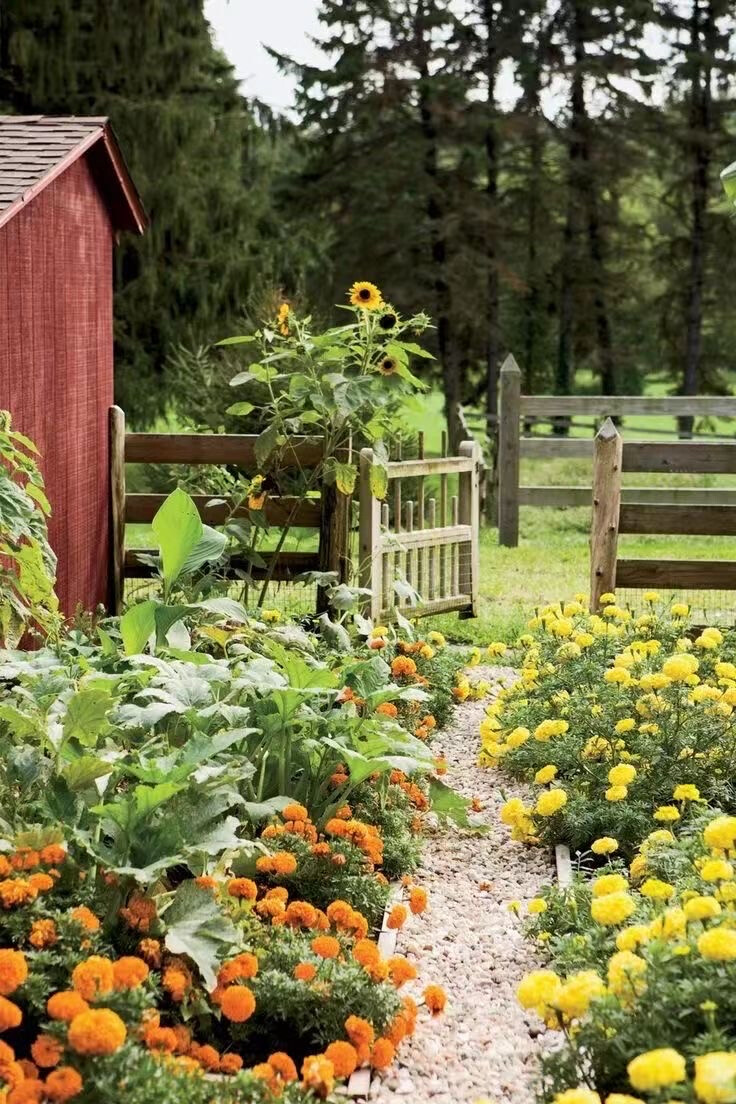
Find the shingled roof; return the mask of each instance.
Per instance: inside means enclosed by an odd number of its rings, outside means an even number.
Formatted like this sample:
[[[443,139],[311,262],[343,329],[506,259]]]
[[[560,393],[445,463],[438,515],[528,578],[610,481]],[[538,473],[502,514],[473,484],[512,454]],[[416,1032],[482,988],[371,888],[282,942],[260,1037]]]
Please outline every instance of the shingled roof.
[[[8,221],[54,179],[82,155],[86,155],[96,180],[105,197],[115,229],[142,232],[146,225],[145,213],[107,118],[103,117],[0,116],[0,227]]]

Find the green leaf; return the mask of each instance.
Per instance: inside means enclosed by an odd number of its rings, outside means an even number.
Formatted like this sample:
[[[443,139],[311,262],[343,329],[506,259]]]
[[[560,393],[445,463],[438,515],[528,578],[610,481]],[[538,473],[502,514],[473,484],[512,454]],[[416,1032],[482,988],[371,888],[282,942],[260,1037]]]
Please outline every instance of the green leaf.
[[[267,460],[277,446],[278,442],[279,434],[277,425],[275,423],[271,425],[259,435],[255,443],[255,452],[256,462],[259,469],[263,469]]]
[[[357,469],[353,465],[340,462],[335,463],[335,473],[337,488],[343,495],[351,495],[355,488],[357,476]]]
[[[215,346],[227,346],[243,344],[255,342],[257,340],[255,336],[251,335],[243,335],[241,336],[234,336],[223,339],[215,343]]]
[[[226,409],[226,413],[232,415],[239,415],[244,416],[250,414],[255,408],[254,404],[246,401],[242,401],[233,404]]]
[[[736,162],[734,162],[721,171],[720,178],[726,194],[736,207]]]
[[[233,925],[226,918],[210,892],[189,880],[179,886],[170,905],[166,909],[162,917],[166,926],[165,945],[172,954],[188,956],[198,967],[208,990],[212,990],[216,983],[216,972],[223,952],[228,952],[237,941],[237,933]]]
[[[110,727],[107,716],[113,704],[110,685],[104,687],[92,688],[82,688],[72,695],[67,704],[63,725],[64,740],[77,739],[83,746],[94,747],[102,733],[107,731]]]
[[[246,814],[253,824],[255,824],[274,816],[283,810],[294,799],[284,795],[274,797],[268,800],[260,802],[253,802],[247,801],[243,803],[242,810]]]
[[[69,788],[73,792],[85,789],[96,779],[110,773],[112,769],[110,763],[91,755],[84,755],[65,766],[61,773]]]
[[[159,545],[162,563],[162,573],[165,581],[169,586],[176,580],[190,556],[202,538],[203,526],[196,505],[190,496],[180,488],[176,488],[166,499],[153,519],[152,528]]]
[[[472,827],[467,814],[470,802],[463,798],[439,779],[432,777],[429,781],[429,793],[432,810],[442,819],[450,819],[459,826],[468,828]]]
[[[370,486],[371,492],[376,499],[385,499],[388,491],[388,470],[386,466],[374,462],[371,466],[370,473]]]
[[[434,359],[433,354],[415,343],[409,342],[399,342],[398,345],[406,351],[413,355],[428,359]]]
[[[205,563],[217,561],[223,554],[227,541],[225,534],[205,524],[202,528],[202,533],[199,540],[187,556],[181,568],[181,574],[190,574],[200,569]]]
[[[120,627],[125,655],[141,654],[150,636],[154,633],[156,625],[155,616],[158,603],[152,600],[148,600],[130,607],[120,619]]]

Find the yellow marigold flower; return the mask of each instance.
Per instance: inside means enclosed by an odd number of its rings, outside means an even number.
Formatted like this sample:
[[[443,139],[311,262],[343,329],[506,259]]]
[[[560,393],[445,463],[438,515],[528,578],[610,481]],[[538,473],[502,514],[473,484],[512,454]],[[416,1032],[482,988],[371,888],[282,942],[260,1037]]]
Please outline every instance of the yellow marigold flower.
[[[282,615],[280,610],[273,608],[275,609],[264,609],[261,613],[261,619],[266,623],[278,623],[281,619]]]
[[[539,724],[534,731],[534,738],[542,742],[546,742],[553,736],[565,734],[569,728],[569,723],[564,720],[547,719]]]
[[[608,780],[611,786],[627,786],[633,781],[637,774],[636,770],[631,764],[621,763],[609,770],[608,775]]]
[[[557,766],[550,764],[539,769],[534,776],[535,783],[542,785],[547,784],[553,780],[557,773]]]
[[[708,896],[696,896],[684,903],[684,911],[689,921],[700,921],[714,918],[721,913],[721,907],[718,901],[714,897]]]
[[[628,881],[621,873],[611,873],[599,877],[592,882],[592,893],[593,897],[601,897],[608,894],[628,890]]]
[[[606,799],[611,802],[615,802],[624,800],[627,797],[628,791],[627,787],[622,785],[615,785],[606,790],[604,795]]]
[[[695,1058],[695,1073],[693,1085],[697,1098],[705,1104],[727,1104],[736,1098],[736,1052],[711,1052]]]
[[[605,994],[606,989],[605,984],[594,970],[585,970],[572,975],[564,982],[555,999],[555,1007],[569,1019],[578,1019],[586,1014],[592,1001]]]
[[[723,815],[717,817],[708,824],[704,830],[703,836],[706,847],[726,850],[733,848],[736,840],[736,817]]]
[[[705,862],[700,870],[700,875],[703,880],[711,882],[716,881],[729,880],[733,878],[734,869],[731,863],[723,859],[710,859]]]
[[[650,604],[654,604],[660,600],[660,596],[658,592],[653,590],[649,590],[644,592],[643,597],[644,601]]]
[[[639,854],[632,859],[629,868],[631,878],[633,882],[638,882],[647,870],[647,863],[646,856],[642,854]]]
[[[678,907],[667,908],[663,913],[652,920],[650,926],[650,931],[653,938],[662,938],[668,940],[674,940],[685,936],[687,918],[684,910]],[[680,950],[675,953],[682,953]]]
[[[678,809],[671,805],[657,807],[653,815],[654,819],[661,822],[671,822],[680,819],[680,813]]]
[[[624,929],[616,936],[616,945],[619,951],[633,951],[640,945],[646,943],[650,939],[651,933],[648,925],[640,924],[635,924]]]
[[[672,1048],[660,1048],[640,1054],[628,1063],[627,1070],[631,1084],[637,1091],[652,1092],[664,1087],[684,1081],[686,1076],[686,1059]]]
[[[647,878],[640,887],[640,891],[643,896],[656,900],[667,900],[673,896],[675,892],[675,887],[666,882],[656,878]]]
[[[367,281],[356,281],[350,288],[348,293],[350,302],[353,306],[360,307],[366,310],[375,310],[379,308],[383,305],[383,301],[382,294],[376,285]]]
[[[545,1009],[554,1004],[561,987],[561,981],[557,974],[550,970],[534,970],[523,977],[516,990],[517,999],[522,1008],[529,1009]]]
[[[527,906],[527,912],[532,915],[546,912],[548,907],[546,901],[542,898],[537,897],[530,900]]]
[[[697,786],[690,784],[679,784],[674,788],[673,795],[673,800],[680,801],[698,801],[701,795]]]
[[[502,642],[493,642],[487,646],[487,654],[489,658],[501,656],[505,654],[507,650],[507,645]]]
[[[90,1056],[107,1055],[115,1052],[124,1044],[127,1034],[125,1024],[119,1016],[111,1010],[102,1008],[82,1012],[73,1019],[68,1030],[68,1043],[77,1053]]]
[[[578,1087],[565,1090],[555,1094],[553,1104],[601,1104],[601,1098],[599,1094],[593,1090],[582,1087]]]
[[[636,725],[636,721],[632,718],[623,718],[616,723],[615,728],[615,732],[618,734],[623,734],[634,729]]]
[[[555,815],[567,802],[567,794],[562,788],[555,788],[539,795],[534,810],[537,815],[547,817]]]
[[[332,1093],[334,1086],[334,1067],[331,1061],[322,1055],[312,1055],[305,1058],[301,1066],[302,1084],[305,1089],[310,1090],[323,1099],[327,1097]]]
[[[612,837],[605,836],[597,839],[592,843],[591,848],[592,852],[599,855],[606,855],[614,853],[618,848],[618,841]]]
[[[646,1104],[641,1098],[624,1093],[611,1093],[605,1099],[604,1104]]]
[[[689,605],[685,603],[673,603],[670,608],[670,612],[673,618],[683,618],[688,616],[689,612]]]
[[[607,670],[604,674],[604,681],[613,684],[618,684],[622,686],[628,685],[632,681],[632,677],[629,671],[623,667],[614,667]]]
[[[609,987],[612,993],[620,999],[624,1006],[630,1005],[636,997],[640,996],[646,989],[646,978],[647,964],[645,960],[628,949],[622,949],[613,954],[609,960],[607,974]]]
[[[736,931],[724,928],[711,928],[700,935],[697,942],[698,951],[705,958],[716,961],[730,961],[736,959]]]
[[[686,682],[689,676],[697,671],[699,665],[698,661],[694,656],[684,653],[680,653],[672,656],[665,661],[662,666],[662,673],[674,682]]]
[[[591,917],[598,923],[605,926],[621,924],[630,917],[635,910],[635,903],[628,893],[622,891],[612,893],[593,899],[591,903]]]
[[[427,641],[432,644],[441,647],[445,646],[446,642],[446,639],[442,633],[434,630],[427,633]]]
[[[500,817],[502,823],[512,827],[517,825],[519,821],[528,817],[530,811],[519,797],[515,797],[508,800],[502,807]]]

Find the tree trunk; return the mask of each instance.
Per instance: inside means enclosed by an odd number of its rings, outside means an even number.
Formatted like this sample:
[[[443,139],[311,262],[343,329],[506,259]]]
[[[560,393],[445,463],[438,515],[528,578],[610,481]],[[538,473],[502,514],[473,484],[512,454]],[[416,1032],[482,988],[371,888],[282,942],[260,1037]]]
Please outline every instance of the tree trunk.
[[[596,336],[602,394],[617,395],[617,380],[609,314],[606,295],[607,287],[607,277],[604,259],[604,250],[598,203],[596,193],[596,187],[592,172],[589,171],[586,190],[588,209],[588,239],[592,271]],[[591,164],[590,137],[586,119],[586,129],[584,141],[584,152],[586,168],[590,169]]]
[[[498,401],[498,373],[500,353],[499,290],[497,247],[498,218],[497,213],[498,186],[499,140],[497,123],[496,84],[499,60],[498,35],[493,8],[493,0],[483,0],[483,15],[486,37],[486,78],[487,84],[485,144],[487,179],[486,187],[487,209],[486,259],[488,266],[487,290],[486,395],[486,408],[489,430],[493,429],[494,439],[497,429]]]
[[[697,395],[701,368],[704,276],[707,245],[706,226],[710,166],[711,96],[711,53],[715,23],[712,3],[708,0],[703,11],[698,0],[693,0],[690,28],[691,97],[689,117],[689,138],[691,161],[690,233],[688,286],[686,316],[685,360],[681,393],[686,396]],[[692,416],[679,418],[679,431],[682,436],[692,435],[694,420]]]
[[[531,129],[529,141],[529,176],[527,185],[526,236],[527,245],[526,266],[526,292],[524,306],[524,357],[522,367],[525,391],[533,393],[538,379],[537,366],[541,288],[537,244],[541,206],[540,192],[543,166],[543,138],[540,125],[541,59],[542,43],[540,39],[527,93],[527,113]]]
[[[419,76],[419,110],[421,130],[424,140],[424,157],[423,166],[428,186],[427,212],[429,227],[437,328],[438,353],[442,372],[445,410],[448,428],[450,451],[454,453],[459,445],[461,435],[459,414],[462,394],[456,349],[454,345],[451,315],[451,293],[447,271],[447,256],[442,189],[439,174],[437,129],[430,88],[429,59],[429,48],[426,36],[426,14],[424,0],[418,0],[416,12],[415,27]]]

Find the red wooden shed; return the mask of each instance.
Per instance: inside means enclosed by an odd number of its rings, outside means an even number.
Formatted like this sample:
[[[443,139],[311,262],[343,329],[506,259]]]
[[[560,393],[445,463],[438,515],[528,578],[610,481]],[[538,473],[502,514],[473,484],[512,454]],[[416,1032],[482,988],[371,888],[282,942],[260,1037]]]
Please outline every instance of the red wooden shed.
[[[108,411],[113,402],[113,247],[119,231],[143,232],[147,220],[107,119],[87,117],[0,116],[0,409],[10,410],[14,427],[37,442],[51,507],[50,541],[58,557],[57,591],[63,611],[71,616],[79,603],[87,610],[107,600],[110,513]]]

